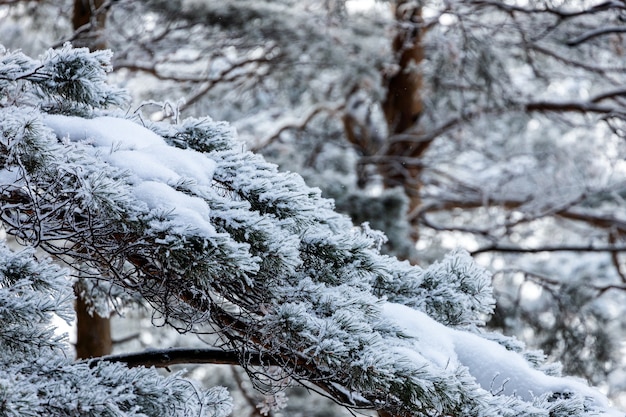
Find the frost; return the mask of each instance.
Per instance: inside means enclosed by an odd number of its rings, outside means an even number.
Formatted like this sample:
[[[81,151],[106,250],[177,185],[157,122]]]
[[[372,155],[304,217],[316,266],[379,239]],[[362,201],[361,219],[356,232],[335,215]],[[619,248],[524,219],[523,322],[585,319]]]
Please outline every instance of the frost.
[[[264,396],[264,401],[256,406],[259,408],[259,412],[264,416],[269,415],[270,412],[279,411],[283,409],[287,406],[288,399],[283,391],[276,393],[272,395],[268,395]]]
[[[191,229],[196,229],[205,236],[212,236],[216,234],[216,230],[209,221],[210,217],[210,210],[205,201],[197,197],[189,196],[175,190],[169,185],[154,181],[144,181],[133,187],[133,191],[136,197],[141,201],[147,204],[148,208],[164,214],[168,217],[174,217],[176,224],[171,228],[184,230]]]
[[[148,148],[152,146],[165,145],[164,139],[140,125],[129,120],[113,117],[98,117],[91,119],[87,119],[79,117],[55,115],[45,115],[45,123],[53,129],[59,138],[68,138],[74,142],[83,142],[107,150],[135,150]]]
[[[80,84],[50,85],[44,102],[59,102],[57,107],[33,105],[34,91],[41,92],[36,80],[25,82],[24,101],[0,108],[0,169],[3,227],[22,246],[33,246],[72,267],[66,273],[48,261],[37,260],[32,249],[19,254],[0,248],[0,341],[0,411],[4,413],[50,415],[61,410],[80,414],[132,416],[159,415],[225,415],[232,404],[222,388],[202,390],[179,374],[162,377],[155,370],[98,360],[72,363],[65,339],[55,337],[49,322],[53,313],[69,318],[71,283],[65,274],[112,285],[86,286],[84,293],[95,298],[94,308],[113,304],[119,290],[150,304],[164,322],[182,332],[217,332],[224,345],[236,349],[257,387],[266,387],[268,396],[262,410],[268,412],[283,407],[285,375],[317,385],[343,403],[394,411],[401,415],[540,416],[555,412],[583,416],[605,410],[605,398],[581,382],[542,373],[541,354],[526,354],[533,366],[524,359],[523,348],[496,337],[482,338],[478,330],[494,307],[489,274],[461,250],[424,269],[379,253],[384,236],[366,225],[356,228],[348,218],[335,212],[333,202],[322,197],[319,189],[308,187],[299,175],[284,172],[238,144],[223,124],[207,119],[188,119],[179,124],[153,123],[147,126],[104,112],[102,72],[92,68],[94,60],[106,66],[106,55],[66,48],[48,53],[51,71],[63,69]],[[245,361],[248,351],[267,359],[280,374]]]
[[[206,236],[212,236],[216,234],[215,228],[210,223],[210,208],[204,200],[187,194],[175,189],[177,184],[185,184],[192,187],[211,187],[215,163],[200,153],[190,149],[179,149],[167,145],[162,137],[132,121],[113,117],[100,117],[92,119],[54,115],[47,115],[44,119],[44,123],[54,130],[58,138],[67,138],[72,142],[84,144],[92,147],[90,153],[122,171],[128,173],[134,196],[147,205],[150,210],[154,210],[174,219],[175,223],[172,227],[179,230],[194,229]]]

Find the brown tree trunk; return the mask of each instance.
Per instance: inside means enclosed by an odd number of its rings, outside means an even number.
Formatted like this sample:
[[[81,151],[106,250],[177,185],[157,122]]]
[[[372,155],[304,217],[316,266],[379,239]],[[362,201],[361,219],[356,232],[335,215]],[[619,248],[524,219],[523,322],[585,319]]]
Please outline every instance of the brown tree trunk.
[[[421,6],[416,2],[405,0],[397,0],[394,7],[396,23],[396,33],[392,43],[393,51],[396,57],[397,71],[387,76],[385,82],[387,93],[382,105],[388,127],[389,137],[384,151],[385,161],[377,166],[387,188],[402,186],[410,199],[409,211],[419,206],[419,195],[421,166],[410,161],[421,158],[430,145],[430,141],[421,141],[417,124],[423,111],[423,101],[421,96],[422,76],[418,67],[424,58],[423,38],[424,30]]]
[[[112,346],[110,318],[103,318],[95,314],[91,315],[88,311],[88,308],[83,297],[79,293],[75,285],[75,290],[77,298],[76,303],[77,336],[76,347],[76,355],[77,359],[85,359],[94,357],[98,357],[111,354]]]
[[[102,34],[105,25],[107,10],[104,0],[74,0],[72,20],[73,27],[75,34],[73,41],[74,46],[87,47],[92,50],[100,50],[106,48],[106,42]]]
[[[77,330],[76,355],[78,359],[97,357],[110,354],[112,350],[112,344],[110,318],[103,318],[95,314],[92,316],[88,311],[85,301],[78,290],[76,290],[76,312]],[[73,42],[74,46],[87,47],[91,50],[106,49],[106,43],[102,34],[105,25],[107,9],[105,7],[105,0],[74,0],[72,22],[75,35]]]
[[[383,80],[386,93],[382,106],[387,125],[388,138],[381,138],[369,130],[369,126],[361,120],[356,120],[349,110],[343,117],[344,129],[348,140],[366,157],[375,157],[377,171],[381,175],[385,188],[402,187],[409,198],[409,212],[420,205],[419,195],[421,184],[420,177],[422,170],[419,160],[424,154],[432,142],[432,138],[427,140],[421,134],[418,124],[424,108],[422,93],[422,75],[419,71],[419,66],[424,58],[423,38],[425,29],[423,22],[421,5],[409,0],[398,0],[394,3],[395,33],[391,46],[395,57],[396,70],[392,73],[384,74]],[[368,180],[359,175],[360,187]],[[353,89],[350,98],[357,93]],[[358,168],[364,169],[361,163]]]
[[[398,0],[394,7],[396,23],[396,33],[392,42],[392,47],[397,63],[397,71],[387,76],[385,80],[387,92],[383,105],[383,109],[387,122],[390,135],[404,133],[415,126],[423,110],[423,104],[420,94],[420,90],[422,86],[422,77],[417,68],[425,56],[422,42],[423,32],[422,9],[412,1]]]

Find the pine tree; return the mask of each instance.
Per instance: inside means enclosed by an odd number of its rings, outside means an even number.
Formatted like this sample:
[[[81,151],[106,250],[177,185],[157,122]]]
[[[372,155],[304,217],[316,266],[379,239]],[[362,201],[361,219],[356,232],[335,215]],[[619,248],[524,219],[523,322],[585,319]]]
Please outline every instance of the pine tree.
[[[0,169],[1,216],[4,230],[21,249],[0,248],[0,312],[3,324],[0,334],[0,412],[5,415],[109,415],[114,416],[227,415],[231,402],[221,387],[203,391],[178,374],[162,378],[153,368],[129,367],[112,357],[73,362],[66,341],[54,334],[50,322],[52,313],[69,320],[73,279],[85,281],[83,293],[96,315],[137,303],[150,304],[157,320],[182,332],[219,334],[222,352],[233,353],[257,385],[275,395],[288,383],[309,384],[347,407],[378,410],[383,415],[414,416],[584,416],[607,411],[605,398],[583,383],[558,376],[558,367],[545,364],[541,354],[526,351],[516,341],[480,330],[493,308],[490,278],[465,252],[455,252],[425,270],[380,253],[385,237],[365,224],[358,226],[334,211],[333,203],[295,174],[279,172],[276,166],[243,148],[227,124],[204,118],[171,123],[147,121],[139,112],[126,114],[126,93],[107,84],[105,76],[110,67],[110,51],[92,52],[67,45],[33,60],[19,52],[3,51],[0,63]]]

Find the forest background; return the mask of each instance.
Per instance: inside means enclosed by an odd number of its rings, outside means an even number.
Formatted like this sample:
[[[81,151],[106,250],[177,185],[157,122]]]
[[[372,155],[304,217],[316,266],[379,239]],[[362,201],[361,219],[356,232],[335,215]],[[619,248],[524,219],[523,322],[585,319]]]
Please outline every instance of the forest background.
[[[626,370],[623,358],[626,298],[626,175],[624,129],[626,91],[624,62],[626,5],[612,1],[397,1],[393,2],[341,1],[228,1],[219,3],[196,1],[11,1],[0,1],[0,38],[3,46],[36,55],[67,42],[93,49],[113,50],[113,79],[133,93],[134,103],[155,120],[205,115],[230,122],[249,147],[287,170],[298,172],[358,223],[366,222],[388,235],[387,252],[425,267],[456,247],[464,248],[493,272],[497,308],[488,326],[515,336],[562,362],[566,373],[577,375],[605,388],[618,404],[625,405]],[[105,336],[110,321],[83,317],[91,334],[82,334],[76,346],[85,358],[146,345],[183,343],[172,333],[145,334],[139,318],[135,329],[113,327],[113,336]],[[222,385],[237,382],[243,389],[242,404],[251,393],[241,372],[217,373]],[[198,377],[215,377],[197,369]]]

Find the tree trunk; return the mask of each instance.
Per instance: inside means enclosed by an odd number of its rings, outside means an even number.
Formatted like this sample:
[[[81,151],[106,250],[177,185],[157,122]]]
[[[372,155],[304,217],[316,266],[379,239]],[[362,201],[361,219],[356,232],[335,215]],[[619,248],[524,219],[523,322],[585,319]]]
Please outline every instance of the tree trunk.
[[[387,122],[390,135],[404,133],[415,126],[423,110],[423,104],[420,94],[420,90],[422,86],[422,77],[417,68],[425,56],[422,43],[423,29],[422,12],[420,6],[411,1],[403,0],[398,0],[394,8],[396,23],[396,33],[392,42],[392,49],[397,60],[397,71],[387,76],[385,80],[387,92],[383,105],[383,109]]]
[[[78,359],[97,357],[110,354],[112,350],[112,344],[110,318],[103,318],[95,314],[93,316],[89,313],[84,299],[75,286],[76,298],[76,320],[77,330],[76,355]],[[91,50],[106,49],[106,43],[102,34],[105,25],[107,9],[105,5],[105,0],[74,0],[72,22],[75,33],[73,41],[74,46],[87,47]]]
[[[76,347],[76,355],[77,359],[84,359],[103,356],[111,354],[112,346],[110,318],[102,318],[96,314],[92,315],[88,312],[88,308],[83,297],[77,289],[77,283],[75,290],[77,298],[76,303],[77,336]]]
[[[385,161],[378,165],[378,171],[382,175],[385,187],[389,188],[402,186],[410,199],[409,210],[412,210],[419,205],[420,174],[421,166],[407,161],[421,158],[432,141],[421,141],[417,124],[423,110],[423,101],[421,96],[422,78],[418,66],[424,58],[423,40],[424,31],[421,6],[416,2],[405,0],[398,0],[395,4],[396,33],[392,43],[392,48],[397,60],[397,71],[385,77],[386,96],[382,105],[388,127],[389,137],[384,151]]]
[[[107,12],[107,8],[104,0],[74,0],[72,20],[73,27],[75,34],[73,41],[74,46],[87,47],[91,50],[97,50],[106,49],[106,42],[102,34],[105,24]]]
[[[384,138],[378,137],[363,120],[356,120],[352,112],[347,111],[343,118],[344,129],[347,138],[364,157],[375,157],[377,171],[381,175],[385,188],[402,187],[409,198],[409,212],[419,206],[419,195],[421,184],[420,177],[422,169],[418,162],[430,145],[433,139],[426,140],[422,136],[418,125],[424,106],[421,94],[422,86],[422,75],[419,71],[419,66],[424,58],[423,36],[424,30],[421,6],[416,2],[408,0],[398,0],[394,3],[395,33],[391,46],[394,53],[397,70],[392,73],[384,74],[383,81],[386,93],[382,108],[386,120],[388,136]],[[363,186],[367,181],[367,176],[359,176],[359,185]],[[350,98],[356,97],[358,86],[350,94]],[[348,108],[353,105],[348,98]],[[359,169],[363,169],[364,164],[359,164]]]

